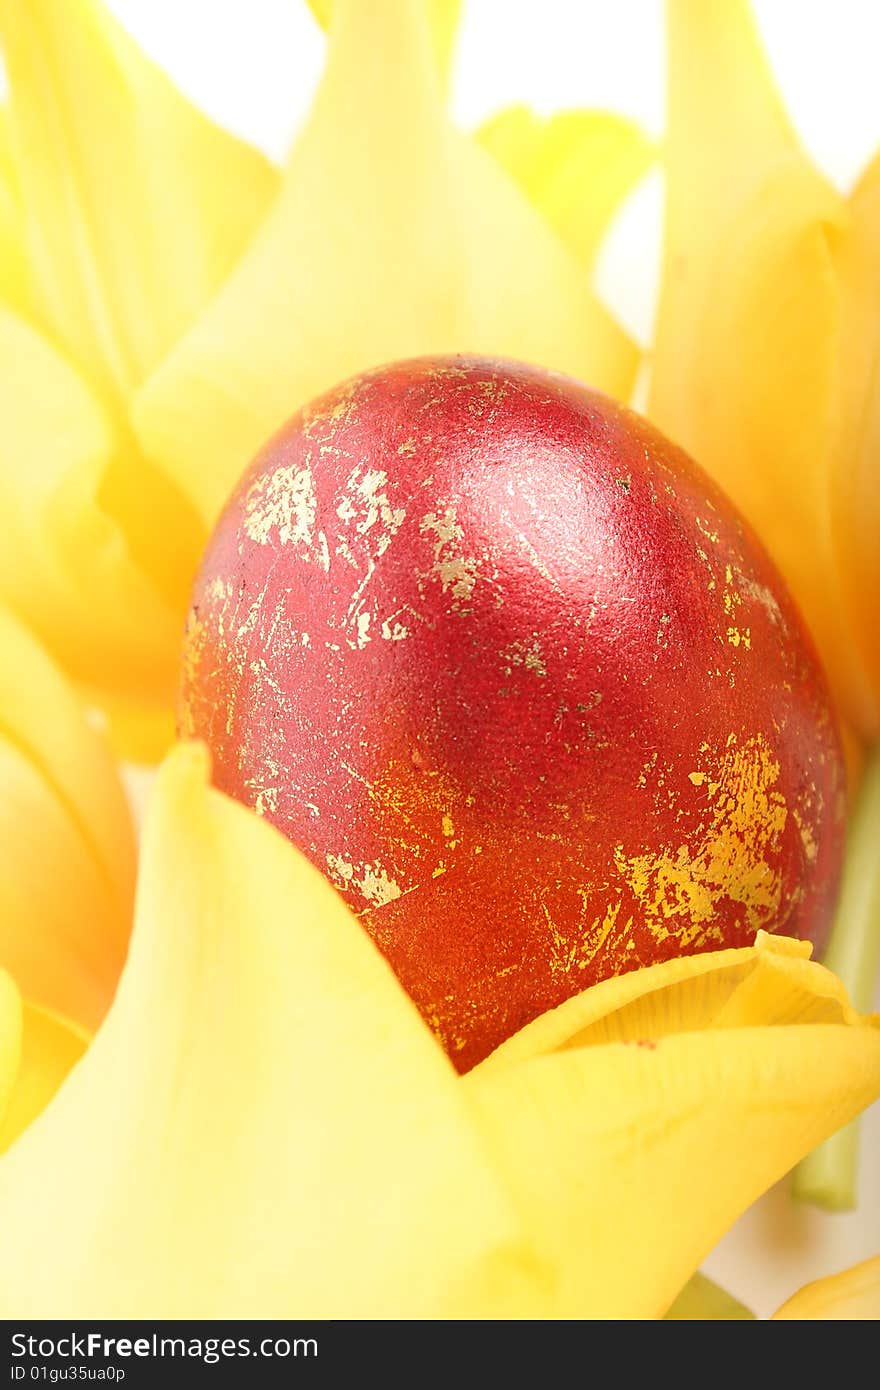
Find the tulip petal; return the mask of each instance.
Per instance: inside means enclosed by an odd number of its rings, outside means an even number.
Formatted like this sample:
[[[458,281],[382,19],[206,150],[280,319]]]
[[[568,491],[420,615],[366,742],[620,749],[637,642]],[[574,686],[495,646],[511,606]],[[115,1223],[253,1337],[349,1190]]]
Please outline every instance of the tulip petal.
[[[18,192],[17,179],[11,156],[7,113],[4,109],[0,113],[0,302],[24,312],[29,308],[28,277],[25,248],[24,219]]]
[[[844,201],[807,160],[785,115],[745,0],[703,5],[668,0],[669,90],[666,246],[649,413],[717,479],[750,520],[786,578],[813,633],[838,697],[852,720],[863,723],[870,692],[847,613],[830,504],[829,456],[835,422],[835,380],[841,340],[841,287],[835,255],[848,220]]]
[[[104,743],[87,724],[81,707],[59,672],[25,630],[7,614],[0,612],[0,836],[4,849],[4,868],[0,880],[0,963],[11,970],[28,999],[92,1027],[107,1009],[124,956],[129,929],[134,872],[133,833],[122,786]]]
[[[647,136],[635,122],[613,114],[592,110],[563,112],[545,119],[524,106],[518,105],[503,110],[486,122],[477,133],[478,142],[508,171],[576,257],[591,266],[614,213],[654,160],[654,150]]]
[[[0,554],[0,599],[21,614],[78,682],[96,691],[109,690],[118,698],[170,707],[175,681],[187,572],[173,569],[181,563],[175,542],[185,543],[169,508],[158,528],[147,471],[128,470],[142,507],[168,555],[164,575],[148,576],[140,562],[150,557],[135,554],[112,509],[117,489],[118,441],[110,422],[97,400],[44,338],[17,316],[0,309],[0,416],[4,422],[0,446],[0,503],[5,528]]]
[[[338,0],[325,73],[310,120],[292,154],[280,196],[241,263],[204,315],[140,392],[135,404],[135,424],[147,455],[161,463],[209,524],[258,446],[302,403],[346,376],[386,360],[427,353],[473,351],[521,358],[573,373],[618,396],[628,395],[636,364],[636,349],[591,295],[584,272],[502,169],[480,148],[451,128],[444,110],[423,7],[415,0]]]
[[[23,1010],[20,1060],[5,1110],[0,1104],[0,1154],[9,1148],[28,1126],[45,1108],[71,1069],[84,1053],[88,1042],[88,1036],[83,1030],[53,1014],[26,1003]]]
[[[678,1032],[696,1032],[709,1028],[747,1027],[793,1023],[850,1023],[860,1017],[850,1008],[844,987],[833,973],[810,961],[811,943],[758,931],[755,946],[673,959],[646,970],[633,971],[604,981],[536,1019],[498,1048],[481,1066],[489,1068],[575,1046],[614,1041],[631,1042]]]
[[[12,153],[8,111],[4,105],[0,110],[0,181],[13,192],[18,195],[17,175],[14,157]]]
[[[610,982],[617,990],[598,986],[535,1024],[464,1079],[499,1167],[506,1174],[541,1255],[561,1270],[557,1316],[660,1318],[703,1258],[741,1212],[818,1142],[880,1095],[880,1022],[855,1015],[830,973],[806,960],[794,944],[767,937],[755,948],[674,962]]]
[[[0,1162],[0,1307],[5,1315],[255,1317],[485,1315],[540,1309],[540,1276],[474,1135],[456,1075],[373,945],[326,881],[265,821],[206,787],[207,757],[198,746],[182,746],[161,770],[144,834],[142,878],[129,963],[107,1021],[51,1105]]]
[[[431,38],[441,77],[448,83],[454,55],[455,45],[462,9],[462,0],[424,0]],[[308,0],[309,6],[322,28],[329,29],[336,11],[336,0]]]
[[[839,1274],[812,1282],[800,1290],[774,1314],[774,1320],[880,1320],[880,1256],[861,1263]]]
[[[880,198],[880,154],[861,178],[850,200],[851,224],[840,250],[844,300],[844,333],[842,358],[839,368],[839,432],[835,454],[836,524],[847,596],[856,624],[862,657],[870,679],[870,692],[860,704],[860,727],[873,741],[880,737],[880,645],[877,641],[877,613],[880,606],[880,430]]]
[[[0,737],[17,747],[39,769],[90,844],[123,914],[129,913],[134,883],[134,849],[132,829],[121,784],[114,766],[97,734],[87,725],[80,705],[55,667],[29,633],[9,614],[0,611]]]
[[[28,239],[35,293],[42,314],[70,355],[82,364],[90,379],[123,395],[150,372],[228,273],[274,193],[277,176],[262,156],[213,124],[185,100],[161,70],[146,57],[97,0],[27,0],[1,0],[0,23],[23,196],[28,210]]]
[[[0,1129],[2,1127],[19,1070],[22,1047],[22,1007],[19,992],[11,976],[0,967]]]

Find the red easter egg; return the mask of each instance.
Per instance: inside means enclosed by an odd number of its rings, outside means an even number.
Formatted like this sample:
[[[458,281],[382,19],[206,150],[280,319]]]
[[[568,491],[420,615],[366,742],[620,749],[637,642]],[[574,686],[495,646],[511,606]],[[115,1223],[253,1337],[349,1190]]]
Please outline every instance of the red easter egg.
[[[407,361],[350,380],[301,411],[265,447],[233,495],[211,540],[195,588],[185,655],[180,731],[211,746],[216,785],[278,826],[331,879],[376,942],[459,1068],[465,1071],[532,1018],[605,977],[682,954],[751,943],[760,928],[825,942],[842,858],[845,774],[823,674],[783,582],[738,512],[693,462],[638,415],[568,379],[510,362],[456,358]]]

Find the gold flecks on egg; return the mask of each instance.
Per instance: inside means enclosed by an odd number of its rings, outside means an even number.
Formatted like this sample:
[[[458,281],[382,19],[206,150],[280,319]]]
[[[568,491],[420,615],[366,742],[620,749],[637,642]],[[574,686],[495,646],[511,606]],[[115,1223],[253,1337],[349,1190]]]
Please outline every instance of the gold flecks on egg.
[[[784,797],[774,789],[780,770],[764,738],[758,734],[741,747],[729,744],[718,783],[709,783],[710,823],[695,849],[683,844],[628,857],[619,844],[615,851],[615,865],[639,903],[646,922],[661,940],[673,934],[685,945],[700,938],[724,898],[740,905],[750,929],[757,930],[776,916],[780,903],[782,879],[769,857],[778,852],[788,813]]]
[[[255,632],[263,617],[265,600],[268,588],[268,578],[263,584],[258,594],[247,604],[243,619],[241,615],[241,600],[235,605],[235,616],[238,621],[238,625],[235,634],[237,648],[242,654],[241,660],[243,670],[245,658],[243,654],[248,649],[245,639]]]
[[[504,979],[516,973],[522,969],[522,962],[517,961],[495,971],[495,979]]]
[[[564,592],[558,580],[551,571],[524,531],[518,531],[516,535],[516,539],[528,556],[531,563],[540,575],[561,598],[565,598]],[[510,483],[507,490],[513,495],[513,487]],[[498,607],[503,606],[500,601]],[[589,619],[592,620],[592,612]]]
[[[722,598],[725,614],[730,618],[741,604],[743,600],[738,588],[734,586],[734,575],[732,566],[728,563],[725,567],[725,585]]]
[[[641,789],[646,788],[648,778],[653,775],[656,768],[659,756],[657,750],[654,750],[649,759],[642,767],[637,783],[637,787]]]
[[[549,960],[551,975],[566,974],[570,970],[576,957],[578,948],[577,940],[569,938],[556,924],[546,903],[541,900],[540,905],[550,933],[552,943]]]
[[[362,384],[358,379],[354,380],[335,390],[333,406],[328,409],[325,403],[320,399],[306,406],[302,413],[302,431],[308,439],[317,442],[334,438],[339,433],[339,427],[347,423],[360,391]]]
[[[375,906],[382,906],[400,897],[402,890],[398,884],[377,861],[374,865],[363,866],[362,877],[354,879],[355,884],[367,900]]]
[[[335,552],[362,575],[353,590],[344,623],[354,631],[352,637],[346,639],[351,650],[362,650],[373,637],[369,629],[372,622],[379,626],[379,612],[366,610],[367,591],[377,572],[378,561],[385,554],[407,516],[404,508],[392,506],[386,490],[388,477],[385,471],[359,465],[349,474],[336,510],[338,518],[351,530],[351,540],[341,537]]]
[[[245,499],[243,525],[246,536],[256,544],[267,545],[273,537],[282,545],[302,543],[306,548],[312,545],[316,518],[316,501],[311,468],[286,465],[257,480],[250,488]]]
[[[617,931],[617,922],[622,907],[619,899],[608,907],[602,918],[594,917],[589,930],[585,935],[576,964],[578,969],[583,970],[590,966],[611,935]],[[587,895],[585,890],[579,890],[583,901],[586,906]],[[623,930],[628,930],[632,922],[627,921]]]
[[[444,593],[451,591],[454,611],[462,611],[462,605],[467,603],[472,596],[479,577],[479,569],[475,558],[465,556],[462,552],[463,531],[457,521],[456,509],[448,505],[442,515],[431,512],[424,515],[420,523],[420,534],[432,537],[433,561],[430,571],[419,577],[424,580],[432,578],[440,581]]]
[[[207,632],[205,623],[196,607],[191,607],[187,615],[182,652],[182,673],[184,688],[189,691],[196,688],[201,676],[200,668],[207,646]],[[190,698],[180,702],[180,736],[185,740],[196,736],[196,727],[193,707],[194,703]]]
[[[396,620],[386,619],[382,621],[381,630],[382,639],[394,642],[405,640],[410,635],[409,630],[406,625]]]
[[[326,853],[326,861],[329,873],[334,882],[343,890],[347,890],[351,885],[355,872],[353,864],[340,855]]]
[[[509,677],[516,666],[532,672],[539,678],[546,678],[547,670],[542,649],[537,634],[532,634],[529,640],[517,639],[498,654],[506,664],[505,672]]]
[[[346,893],[355,888],[370,906],[368,910],[379,908],[402,896],[403,891],[396,880],[377,859],[371,863],[356,864],[342,856],[329,853],[325,856],[329,874],[336,886]]]
[[[278,788],[267,786],[257,791],[254,803],[254,809],[259,816],[264,816],[268,813],[276,813],[278,806]],[[252,782],[245,785],[253,785]]]
[[[783,621],[782,612],[776,597],[768,587],[741,573],[737,575],[740,592],[763,606],[773,624],[778,625]]]
[[[342,537],[336,547],[335,554],[343,559],[356,570],[360,568],[358,561],[346,540]]]
[[[371,617],[370,612],[362,611],[356,616],[356,646],[360,651],[370,642],[371,638],[369,632]]]
[[[392,846],[397,877],[402,874],[416,884],[424,881],[429,872],[433,878],[439,878],[449,871],[455,861],[446,856],[462,844],[455,836],[456,809],[464,800],[454,779],[445,771],[427,767],[416,749],[405,759],[393,758],[385,769],[366,786],[367,795],[381,824],[386,844]],[[438,862],[436,829],[432,829],[432,817],[434,827],[443,827],[444,855]],[[414,890],[405,886],[399,895]]]
[[[813,828],[796,807],[793,811],[793,816],[799,832],[803,846],[805,855],[809,863],[813,864],[818,854],[818,844],[814,834]]]
[[[380,533],[380,539],[377,545],[377,553],[382,554],[382,538],[386,547],[405,519],[405,508],[393,508],[385,490],[389,477],[384,470],[357,467],[348,477],[342,500],[337,509],[337,516],[347,524],[354,523],[354,528],[359,536],[364,536],[378,526]]]
[[[205,592],[207,599],[214,604],[223,605],[231,596],[231,579],[224,580],[222,576],[216,575],[210,581],[206,587]]]

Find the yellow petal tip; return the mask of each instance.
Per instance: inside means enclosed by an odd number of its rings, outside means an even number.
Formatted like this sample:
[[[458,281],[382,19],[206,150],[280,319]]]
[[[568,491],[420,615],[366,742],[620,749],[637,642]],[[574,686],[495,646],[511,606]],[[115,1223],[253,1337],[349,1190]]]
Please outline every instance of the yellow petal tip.
[[[211,754],[206,744],[197,740],[187,740],[176,743],[166,757],[159,770],[156,785],[157,793],[161,787],[164,793],[182,794],[202,790],[210,781],[212,769]]]
[[[779,935],[774,935],[762,929],[757,932],[754,945],[757,951],[788,958],[811,959],[813,948],[811,941]]]

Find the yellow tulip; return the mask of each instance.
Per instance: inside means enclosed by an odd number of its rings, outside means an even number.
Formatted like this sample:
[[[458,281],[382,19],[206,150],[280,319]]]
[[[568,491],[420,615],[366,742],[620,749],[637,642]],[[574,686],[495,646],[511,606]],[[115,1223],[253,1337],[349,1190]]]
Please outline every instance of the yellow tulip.
[[[36,313],[90,382],[123,401],[158,363],[229,272],[274,192],[276,177],[262,156],[222,132],[182,98],[164,73],[145,58],[97,0],[27,0],[4,0],[0,30],[10,79],[12,135],[21,195],[27,209],[26,237]]]
[[[519,183],[533,205],[538,208],[574,256],[590,267],[594,264],[611,219],[627,194],[650,167],[655,153],[645,133],[633,121],[601,111],[568,111],[543,119],[524,106],[513,106],[493,116],[478,132],[479,141]]]
[[[843,719],[851,772],[859,771],[860,751],[852,739],[880,740],[880,651],[876,639],[876,613],[880,600],[880,470],[877,466],[880,420],[880,158],[874,162],[848,200],[818,173],[797,140],[760,45],[749,0],[700,5],[668,0],[668,114],[666,152],[666,244],[649,409],[660,426],[694,455],[742,508],[785,576],[818,647]],[[880,788],[880,751],[870,757],[851,829],[846,883],[828,957],[866,1005],[873,993],[879,944],[875,905],[880,895],[876,835]],[[852,1131],[821,1151],[798,1176],[797,1191],[813,1200],[834,1207],[853,1205],[855,1150]]]
[[[804,154],[785,113],[756,34],[748,0],[711,4],[669,0],[666,256],[654,354],[650,412],[662,428],[692,453],[744,510],[785,575],[818,644],[842,711],[862,737],[880,736],[880,666],[875,617],[880,598],[880,490],[876,457],[880,412],[880,256],[880,166],[875,165],[849,201],[835,191]]]
[[[214,126],[191,107],[95,1],[1,0],[0,32],[10,88],[8,159],[0,159],[0,392],[4,428],[0,462],[0,500],[10,529],[0,569],[0,597],[26,618],[72,675],[110,712],[128,749],[142,758],[167,743],[182,615],[202,530],[176,485],[138,450],[128,422],[131,393],[173,343],[228,272],[274,193],[277,177],[263,158]],[[6,202],[19,212],[13,243]],[[12,278],[18,292],[2,292]]]
[[[174,477],[207,524],[213,521],[246,460],[297,406],[348,375],[391,358],[461,349],[529,360],[575,374],[619,396],[628,396],[636,365],[636,350],[593,296],[582,268],[500,167],[447,120],[424,6],[417,0],[337,0],[325,72],[309,121],[293,149],[277,200],[247,254],[205,313],[138,393],[134,419],[144,450]]]
[[[778,1320],[880,1320],[880,1256],[862,1263],[840,1274],[816,1281],[807,1285],[783,1305],[773,1317]]]
[[[880,358],[880,155],[876,156],[850,196],[848,231],[838,250],[841,271],[843,332],[841,357],[838,366],[834,443],[831,461],[833,519],[839,534],[846,605],[864,662],[867,683],[871,691],[857,725],[875,739],[879,738],[880,644],[877,640],[876,615],[880,596]]]
[[[439,71],[444,83],[448,82],[453,58],[458,27],[461,15],[463,0],[424,0],[427,25]],[[321,26],[328,30],[337,12],[337,0],[308,0],[309,7]]]
[[[24,216],[10,144],[10,136],[6,114],[0,109],[0,302],[21,309],[29,308],[25,246]]]
[[[6,1316],[402,1317],[656,1317],[662,1315],[710,1247],[738,1214],[808,1148],[880,1093],[880,1025],[853,1013],[836,978],[809,960],[805,944],[763,936],[755,947],[679,960],[603,983],[531,1024],[466,1077],[459,1077],[374,946],[325,879],[266,822],[207,786],[208,760],[199,745],[182,745],[162,768],[146,825],[132,951],[111,1011],[88,1051],[49,1106],[0,1160],[0,1308]],[[7,1034],[15,1031],[15,998],[0,996]]]
[[[584,269],[511,179],[476,143],[453,129],[444,110],[440,69],[448,69],[458,5],[447,0],[340,1],[335,5],[326,70],[312,115],[281,179],[260,156],[198,114],[95,0],[0,0],[0,31],[10,82],[9,120],[0,125],[0,402],[5,426],[0,458],[0,500],[11,527],[0,568],[0,597],[22,615],[110,720],[117,744],[140,761],[155,758],[169,741],[178,652],[188,591],[204,540],[232,486],[262,441],[305,400],[349,373],[390,357],[461,348],[519,356],[576,373],[625,398],[636,368],[636,349],[591,294]],[[615,198],[605,191],[593,228],[610,215]]]
[[[134,874],[133,834],[124,795],[115,767],[101,738],[87,724],[78,702],[46,655],[15,619],[0,611],[0,837],[3,847],[3,870],[0,874],[0,967],[7,967],[31,1003],[92,1029],[107,1010],[125,954],[130,925]]]

